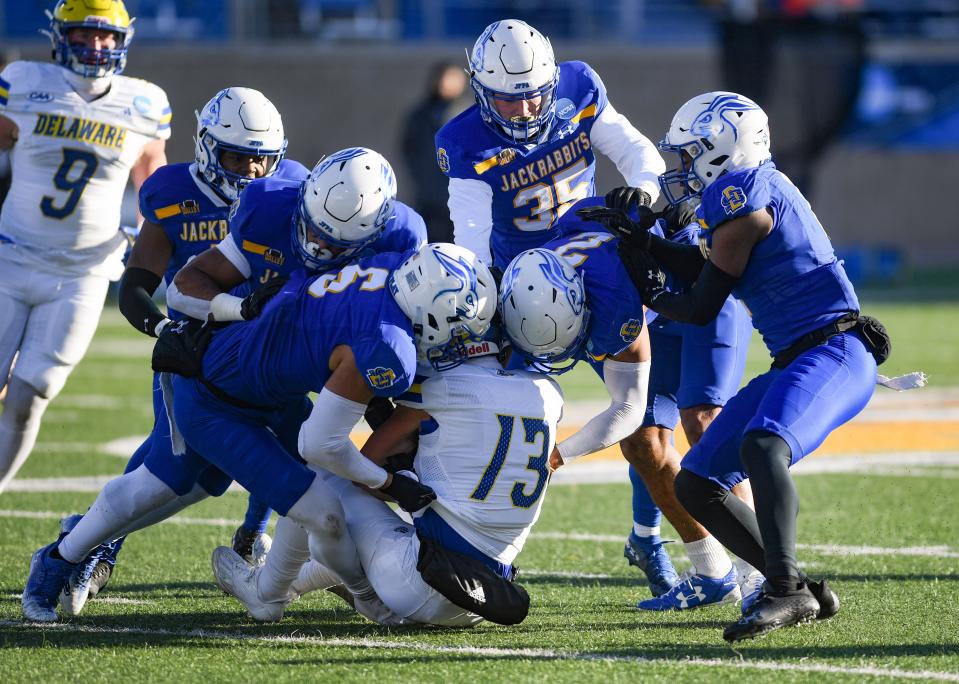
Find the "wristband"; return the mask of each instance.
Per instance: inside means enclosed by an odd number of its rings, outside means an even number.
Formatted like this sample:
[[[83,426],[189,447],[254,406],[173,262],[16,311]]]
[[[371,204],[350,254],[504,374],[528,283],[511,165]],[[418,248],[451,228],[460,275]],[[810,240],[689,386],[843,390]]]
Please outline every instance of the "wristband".
[[[215,296],[210,303],[210,312],[213,316],[214,320],[218,322],[237,321],[244,320],[241,312],[243,299],[228,293],[222,293]]]

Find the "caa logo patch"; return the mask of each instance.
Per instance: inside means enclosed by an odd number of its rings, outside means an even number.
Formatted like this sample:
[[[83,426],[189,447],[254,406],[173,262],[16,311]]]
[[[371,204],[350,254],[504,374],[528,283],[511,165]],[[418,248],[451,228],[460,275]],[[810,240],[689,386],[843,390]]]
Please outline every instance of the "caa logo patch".
[[[741,187],[729,186],[723,190],[721,203],[726,213],[730,215],[736,212],[746,204],[747,198]]]
[[[630,343],[636,340],[642,331],[643,323],[641,319],[630,319],[621,326],[620,335],[625,342]]]
[[[54,98],[52,94],[47,92],[39,91],[35,91],[30,93],[28,97],[31,101],[38,102],[51,102]]]
[[[445,149],[441,147],[437,149],[437,163],[440,169],[444,174],[449,174],[450,168],[448,153]]]
[[[367,369],[366,376],[371,386],[375,389],[385,389],[394,385],[396,381],[396,375],[393,369],[382,367]]]
[[[564,120],[570,120],[575,114],[575,105],[569,98],[563,98],[556,102],[555,109],[557,118]]]

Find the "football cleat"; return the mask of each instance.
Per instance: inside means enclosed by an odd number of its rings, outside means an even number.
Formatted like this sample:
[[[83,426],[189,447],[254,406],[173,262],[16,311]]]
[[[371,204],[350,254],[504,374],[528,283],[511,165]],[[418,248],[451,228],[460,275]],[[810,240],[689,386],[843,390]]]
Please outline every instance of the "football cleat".
[[[655,611],[686,610],[709,605],[720,605],[738,602],[741,597],[740,588],[736,580],[736,571],[733,567],[728,574],[721,578],[711,578],[686,571],[679,582],[664,594],[641,602],[636,607],[641,610]]]
[[[251,565],[230,547],[218,547],[213,552],[211,561],[213,573],[218,587],[242,603],[250,616],[259,621],[274,622],[282,619],[285,607],[293,597],[277,602],[265,602],[258,597],[257,580],[260,567]]]
[[[765,582],[765,577],[757,570],[753,570],[747,575],[739,577],[739,585],[742,598],[741,608],[744,616],[752,605],[761,595],[763,586]]]
[[[364,617],[382,626],[397,626],[409,623],[386,606],[374,591],[370,590],[367,594],[359,595],[353,593],[354,606],[357,612]]]
[[[241,526],[235,531],[231,543],[232,549],[248,563],[253,566],[259,567],[265,563],[266,556],[272,546],[272,539],[267,533],[258,533],[254,530],[249,530]]]
[[[72,573],[62,591],[59,599],[61,608],[66,615],[75,616],[79,615],[83,609],[87,600],[98,595],[110,580],[115,562],[115,558],[111,553],[113,544],[102,544],[92,551],[78,566],[76,570]]]
[[[837,595],[828,584],[825,579],[820,582],[808,582],[807,586],[820,605],[820,609],[817,618],[821,620],[832,618],[839,612],[840,606],[840,602]]]
[[[56,606],[58,598],[70,575],[78,566],[65,560],[53,558],[50,554],[57,546],[59,540],[37,550],[32,556],[29,573],[22,597],[22,613],[27,620],[38,622],[53,622],[57,620]]]
[[[758,599],[751,604],[749,610],[736,622],[726,627],[722,636],[726,641],[731,642],[758,637],[780,628],[805,623],[817,617],[820,607],[818,602],[806,584],[802,584],[800,588],[782,595],[770,594],[767,585]]]
[[[644,572],[648,582],[653,598],[666,593],[679,582],[679,578],[666,551],[664,542],[658,540],[651,543],[644,540],[631,532],[627,540],[624,550],[624,557],[628,560],[629,564],[638,568]]]

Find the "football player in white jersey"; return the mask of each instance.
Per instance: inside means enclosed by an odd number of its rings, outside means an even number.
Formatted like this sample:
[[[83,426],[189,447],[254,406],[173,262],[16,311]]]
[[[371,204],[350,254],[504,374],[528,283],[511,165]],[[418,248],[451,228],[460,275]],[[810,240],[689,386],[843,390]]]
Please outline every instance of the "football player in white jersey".
[[[150,82],[118,75],[123,71],[133,30],[122,0],[60,0],[49,17],[54,63],[15,61],[0,72],[0,150],[10,150],[15,173],[0,218],[0,385],[8,387],[5,408],[0,421],[0,493],[32,451],[46,405],[60,392],[72,368],[81,360],[94,334],[110,280],[118,279],[122,272],[122,258],[127,242],[119,230],[121,202],[129,177],[138,188],[153,171],[166,163],[165,142],[170,136],[171,113],[165,92]]]
[[[522,370],[504,370],[499,361],[495,332],[478,341],[467,342],[459,357],[437,365],[439,372],[423,370],[409,392],[398,398],[399,407],[365,444],[362,452],[377,463],[386,463],[389,456],[405,450],[418,433],[415,472],[420,481],[434,489],[437,498],[409,524],[383,502],[337,476],[327,476],[327,482],[339,494],[349,531],[369,580],[396,622],[448,626],[471,626],[486,618],[508,625],[524,619],[529,600],[524,590],[513,582],[513,565],[538,517],[552,470],[549,461],[564,403],[559,384],[546,375]],[[277,539],[263,568],[251,568],[232,550],[222,546],[214,552],[213,568],[220,586],[239,599],[257,620],[279,620],[288,601],[311,590],[335,588],[341,581],[323,562],[323,548],[310,544],[315,559],[300,568],[298,577],[276,592],[278,576],[269,571],[282,564],[294,568],[306,558],[287,558],[281,563],[276,554],[288,554],[278,526]],[[258,588],[286,598],[270,603],[263,601]],[[472,587],[460,597],[450,585]]]

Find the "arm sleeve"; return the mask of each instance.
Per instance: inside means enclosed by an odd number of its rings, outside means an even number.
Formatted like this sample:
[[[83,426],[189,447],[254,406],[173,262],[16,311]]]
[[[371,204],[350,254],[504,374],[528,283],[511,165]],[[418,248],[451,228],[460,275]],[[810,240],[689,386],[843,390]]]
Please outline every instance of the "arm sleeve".
[[[649,194],[652,202],[656,201],[660,193],[658,178],[665,170],[665,163],[654,144],[631,124],[626,117],[615,110],[611,103],[607,103],[595,121],[590,132],[590,140],[595,147],[612,161],[630,186],[641,188]]]
[[[124,272],[119,283],[118,304],[121,312],[131,325],[141,332],[151,336],[156,336],[156,329],[158,325],[167,319],[151,297],[161,282],[161,277],[146,269],[134,267],[128,267]]]
[[[470,179],[450,178],[449,185],[449,202],[450,215],[454,228],[454,242],[472,251],[488,266],[493,262],[490,247],[490,236],[492,229],[492,188],[487,184],[479,180]]]
[[[606,410],[595,416],[575,434],[558,444],[557,448],[565,464],[619,442],[630,435],[641,426],[646,406],[650,362],[620,362],[606,358],[603,363],[604,380],[611,399],[610,405]]]
[[[701,273],[706,262],[699,247],[695,245],[682,244],[651,234],[649,253],[664,267],[679,278],[690,283],[694,283]]]
[[[716,318],[739,279],[726,273],[708,260],[690,290],[681,294],[674,294],[665,291],[648,304],[650,308],[674,321],[699,325],[705,325]]]
[[[298,437],[298,449],[301,456],[309,463],[325,469],[346,479],[378,489],[386,483],[389,473],[368,459],[350,441],[350,432],[364,415],[366,405],[340,396],[325,388],[317,396],[311,414],[301,427]]]

